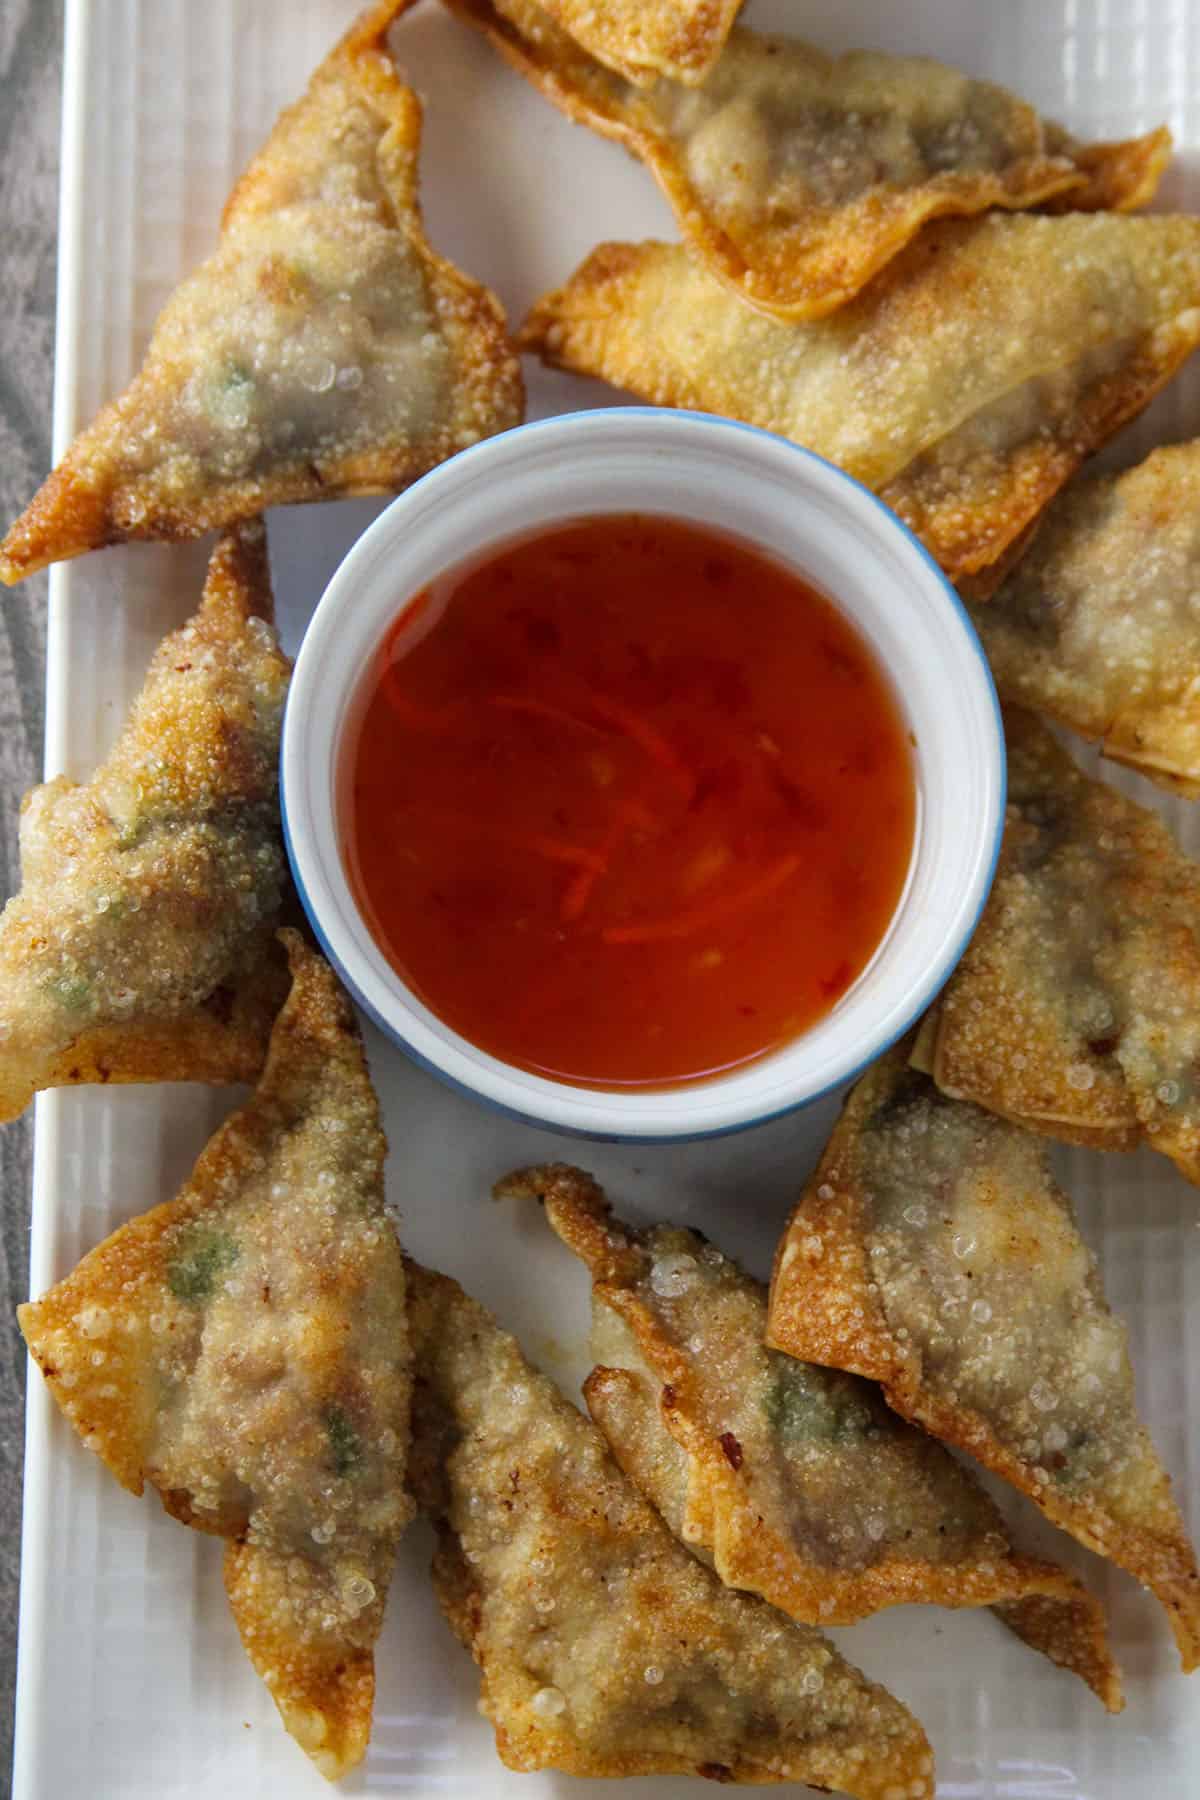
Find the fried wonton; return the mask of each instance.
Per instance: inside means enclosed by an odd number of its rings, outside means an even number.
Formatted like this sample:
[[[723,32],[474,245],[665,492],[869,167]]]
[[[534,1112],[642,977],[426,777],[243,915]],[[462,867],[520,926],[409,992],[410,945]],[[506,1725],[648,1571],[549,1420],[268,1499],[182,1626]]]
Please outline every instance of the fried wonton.
[[[626,1474],[660,1510],[674,1531],[732,1587],[755,1592],[800,1621],[844,1626],[892,1604],[993,1605],[1005,1624],[1087,1681],[1113,1711],[1121,1706],[1120,1678],[1108,1650],[1102,1610],[1076,1579],[1059,1567],[1016,1552],[999,1513],[974,1478],[933,1440],[890,1412],[874,1384],[766,1349],[767,1291],[696,1232],[664,1225],[638,1232],[614,1219],[600,1188],[582,1171],[554,1165],[518,1173],[498,1186],[501,1196],[533,1194],[544,1201],[549,1223],[594,1277],[592,1350],[598,1364],[584,1389],[590,1409]]]
[[[1085,457],[1146,404],[1200,340],[1200,220],[1181,217],[1127,218],[1109,214],[1044,217],[993,214],[982,220],[934,221],[856,299],[829,318],[800,325],[767,318],[746,308],[681,245],[601,245],[563,288],[540,299],[522,330],[521,341],[557,367],[604,378],[654,403],[711,411],[767,428],[823,455],[876,491],[910,526],[953,578],[995,565]]]
[[[384,1138],[353,1015],[331,971],[295,932],[285,932],[294,985],[274,1031],[267,1066],[253,1099],[215,1134],[178,1197],[121,1227],[41,1300],[18,1309],[26,1340],[66,1417],[124,1486],[139,1495],[148,1480],[180,1521],[228,1539],[225,1584],[247,1652],[272,1693],[287,1729],[325,1775],[334,1780],[362,1758],[369,1737],[374,1686],[373,1655],[398,1538],[412,1510],[404,1491],[411,1377],[402,1257],[383,1199]]]
[[[1069,1201],[1053,1180],[1041,1142],[1017,1126],[943,1094],[908,1062],[902,1045],[859,1081],[780,1244],[771,1288],[768,1337],[776,1349],[880,1381],[892,1406],[1030,1495],[1049,1519],[1150,1586],[1169,1614],[1185,1670],[1200,1661],[1200,1574],[1170,1484],[1138,1415],[1124,1327],[1108,1310],[1096,1263],[1078,1234]]]
[[[1008,749],[1008,817],[997,876],[975,936],[917,1039],[914,1059],[943,1089],[1054,1138],[1104,1149],[1127,1150],[1144,1141],[1172,1158],[1187,1179],[1200,1183],[1200,866],[1179,850],[1161,818],[1105,783],[1085,776],[1036,717],[1013,709],[1004,717]]]
[[[0,1119],[16,1117],[39,1089],[88,1082],[185,1080],[223,1082],[254,1079],[261,1068],[274,1018],[287,990],[286,969],[274,937],[287,878],[277,791],[278,742],[290,667],[273,633],[265,530],[256,521],[229,534],[215,547],[199,612],[162,642],[113,750],[85,785],[58,778],[32,790],[23,801],[20,832],[23,887],[0,914]]]
[[[594,62],[530,0],[448,0],[454,10],[481,28],[509,62],[572,118],[625,145],[649,167],[668,198],[682,230],[712,271],[752,305],[778,318],[817,319],[846,303],[935,216],[971,216],[993,207],[1019,211],[1058,196],[1073,210],[1130,209],[1151,198],[1171,150],[1166,129],[1130,143],[1082,147],[1053,127],[1053,150],[1037,113],[1013,94],[929,59],[857,51],[835,59],[797,40],[735,29],[719,60],[698,87],[662,80],[643,91]]]
[[[1037,709],[1101,745],[1104,755],[1137,769],[1170,790],[1200,798],[1200,441],[1155,450],[1141,465],[1123,474],[1079,479],[1049,507],[1030,549],[988,603],[972,609],[1002,698]]]
[[[520,373],[497,300],[428,248],[416,199],[421,107],[386,53],[386,30],[412,0],[387,0],[368,11],[318,70],[304,99],[285,112],[227,201],[218,250],[169,300],[155,327],[145,361],[129,388],[84,431],[0,546],[0,578],[11,583],[50,563],[129,538],[187,539],[284,503],[396,491],[467,444],[519,422],[524,404]]]
[[[537,6],[530,0],[502,0],[503,10],[519,20],[522,28],[536,41],[574,46],[617,74],[642,87],[653,86],[660,75],[691,86],[702,81],[720,55],[743,0],[602,0],[541,0]],[[467,9],[455,4],[453,9],[466,13]]]
[[[803,1782],[867,1799],[934,1793],[932,1756],[919,1725],[894,1698],[853,1669],[818,1631],[789,1622],[757,1598],[733,1593],[681,1547],[612,1461],[597,1430],[524,1357],[515,1341],[453,1282],[408,1265],[415,1366],[412,1477],[419,1504],[433,1518],[439,1538],[433,1577],[443,1611],[482,1671],[482,1711],[492,1722],[501,1759],[518,1772],[550,1768],[585,1777],[688,1773],[745,1783]]]

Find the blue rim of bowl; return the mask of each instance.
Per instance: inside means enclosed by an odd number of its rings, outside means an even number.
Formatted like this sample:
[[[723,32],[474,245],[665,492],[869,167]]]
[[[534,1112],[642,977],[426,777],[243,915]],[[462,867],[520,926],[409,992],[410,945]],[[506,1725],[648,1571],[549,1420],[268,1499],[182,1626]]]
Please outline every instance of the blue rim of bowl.
[[[862,494],[909,543],[948,597],[982,670],[1000,748],[997,819],[986,876],[978,906],[962,931],[938,978],[904,1022],[849,1071],[804,1098],[734,1123],[708,1129],[675,1131],[667,1134],[592,1131],[567,1125],[510,1107],[455,1077],[417,1049],[394,1025],[385,1020],[348,974],[329,941],[300,872],[290,827],[283,750],[291,708],[291,689],[285,705],[279,766],[280,807],[284,842],[294,885],[310,926],[322,950],[362,1012],[391,1044],[448,1088],[499,1115],[527,1126],[577,1140],[654,1147],[706,1141],[753,1130],[806,1109],[853,1083],[910,1032],[948,982],[975,933],[993,885],[1003,839],[1007,796],[1007,769],[1002,711],[990,665],[964,602],[943,570],[911,528],[863,483],[811,449],[761,427],[708,412],[634,404],[581,409],[526,422],[474,443],[424,474],[395,497],[346,552],[317,603],[318,609],[346,561],[385,520],[393,507],[449,465],[475,456],[502,441],[580,420],[640,417],[691,421],[731,429],[779,445],[819,466]],[[598,1090],[619,1097],[620,1089]]]

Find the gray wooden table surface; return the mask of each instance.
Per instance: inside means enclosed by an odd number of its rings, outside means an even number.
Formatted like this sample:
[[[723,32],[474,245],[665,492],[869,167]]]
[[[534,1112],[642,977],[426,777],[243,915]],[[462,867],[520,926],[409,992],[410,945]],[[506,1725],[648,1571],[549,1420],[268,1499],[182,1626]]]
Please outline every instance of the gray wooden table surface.
[[[6,525],[25,504],[48,467],[52,389],[58,153],[63,0],[0,0],[0,517]],[[0,1178],[4,1203],[0,1240],[0,1794],[10,1790],[19,1555],[25,1357],[13,1310],[27,1292],[28,1222],[32,1135],[29,1117],[0,1130]],[[18,885],[17,816],[20,797],[41,771],[46,582],[39,576],[0,601],[0,877],[5,897]]]

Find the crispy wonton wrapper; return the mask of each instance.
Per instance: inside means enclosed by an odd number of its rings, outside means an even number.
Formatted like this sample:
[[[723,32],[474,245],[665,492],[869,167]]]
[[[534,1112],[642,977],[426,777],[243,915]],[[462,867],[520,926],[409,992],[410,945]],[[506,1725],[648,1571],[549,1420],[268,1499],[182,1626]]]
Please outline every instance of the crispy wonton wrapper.
[[[271,1690],[288,1731],[332,1780],[361,1760],[369,1736],[374,1687],[373,1657],[397,1540],[413,1509],[403,1490],[411,1382],[403,1262],[383,1198],[384,1138],[353,1015],[331,971],[295,932],[284,932],[294,983],[273,1034],[268,1064],[253,1099],[215,1134],[178,1197],[121,1227],[43,1298],[18,1309],[22,1332],[62,1411],[122,1484],[137,1495],[148,1480],[180,1521],[227,1538],[225,1583],[246,1651]]]
[[[1113,1150],[1130,1150],[1143,1140],[1170,1157],[1189,1180],[1200,1183],[1200,866],[1179,850],[1161,818],[1106,784],[1083,775],[1045,726],[1028,713],[1010,709],[1004,718],[1008,749],[1008,817],[996,880],[975,936],[917,1038],[913,1060],[949,1092],[1065,1142]]]
[[[1035,708],[1099,743],[1104,754],[1189,797],[1200,797],[1200,620],[1195,605],[1200,586],[1200,440],[1155,450],[1141,465],[1118,476],[1091,477],[1074,482],[1048,509],[1030,549],[989,602],[971,611],[1003,699]]]
[[[601,0],[543,0],[535,7],[526,0],[514,0],[533,33],[576,44],[609,69],[642,87],[653,85],[659,76],[692,85],[702,81],[721,53],[743,0]]]
[[[573,1775],[611,1777],[681,1772],[755,1784],[797,1781],[871,1800],[934,1794],[932,1758],[921,1728],[901,1704],[846,1663],[820,1632],[789,1622],[760,1600],[728,1590],[678,1543],[614,1464],[595,1428],[523,1356],[516,1342],[452,1281],[408,1265],[415,1366],[412,1477],[419,1504],[433,1518],[439,1538],[433,1577],[443,1611],[482,1671],[481,1709],[492,1722],[501,1759],[518,1772],[550,1767]]]
[[[287,991],[286,968],[274,936],[287,879],[276,788],[280,730],[290,668],[269,623],[272,611],[265,530],[257,520],[225,536],[214,551],[200,608],[192,621],[163,640],[113,750],[85,785],[58,777],[26,795],[21,814],[22,887],[0,917],[0,1119],[16,1117],[39,1089],[77,1083],[182,1080],[222,1082],[253,1080],[261,1068],[272,1024]]]
[[[614,1218],[600,1188],[581,1170],[553,1165],[520,1172],[499,1184],[497,1195],[534,1195],[544,1201],[548,1222],[594,1277],[592,1351],[599,1365],[584,1388],[590,1409],[621,1465],[694,1552],[710,1561],[725,1584],[760,1594],[789,1616],[811,1623],[846,1625],[893,1604],[989,1605],[1019,1635],[1083,1678],[1112,1711],[1122,1705],[1119,1675],[1109,1653],[1102,1610],[1075,1577],[1059,1567],[1015,1551],[1000,1514],[972,1476],[933,1440],[891,1413],[874,1384],[766,1349],[767,1291],[697,1233],[663,1225],[638,1233]]]
[[[1168,1612],[1186,1670],[1200,1661],[1200,1574],[1169,1480],[1138,1417],[1124,1329],[1108,1309],[1095,1262],[1078,1234],[1069,1202],[1052,1178],[1041,1143],[1017,1126],[945,1095],[908,1063],[903,1044],[859,1081],[779,1246],[771,1289],[768,1336],[775,1349],[881,1381],[893,1407],[1029,1494],[1049,1519],[1150,1587]]]
[[[624,1473],[657,1509],[677,1538],[686,1542],[689,1529],[694,1531],[708,1493],[697,1494],[689,1458],[663,1422],[664,1414],[651,1382],[628,1369],[599,1366],[590,1373],[584,1389],[589,1410],[611,1446]],[[995,1613],[1021,1640],[1086,1681],[1111,1713],[1124,1709],[1120,1675],[1109,1648],[1103,1611],[1085,1588],[1064,1570],[1023,1557],[1029,1580],[1022,1598],[993,1604]],[[708,1560],[693,1541],[693,1552]]]
[[[623,144],[645,163],[660,183],[684,233],[712,271],[753,306],[780,319],[815,319],[844,305],[934,217],[975,215],[993,207],[1020,210],[1058,197],[1070,210],[1129,210],[1150,200],[1171,152],[1166,129],[1128,143],[1080,147],[1013,94],[929,59],[856,51],[835,59],[797,40],[735,29],[719,60],[697,88],[661,79],[644,92],[595,62],[531,0],[447,0],[452,9],[484,31],[506,59],[572,118]]]
[[[283,503],[396,491],[467,444],[521,420],[522,380],[497,300],[429,249],[422,232],[416,191],[421,108],[386,53],[386,30],[412,0],[387,0],[368,11],[318,70],[305,97],[283,115],[226,204],[218,250],[176,290],[159,318],[143,366],[128,389],[81,434],[0,547],[0,578],[11,583],[50,563],[128,538],[191,538]]]
[[[601,245],[562,288],[536,303],[520,340],[555,366],[606,379],[654,403],[711,411],[769,429],[825,456],[871,488],[908,523],[951,577],[960,578],[996,565],[1083,459],[1147,403],[1200,340],[1200,220],[1181,217],[1126,218],[1102,213],[1054,218],[1003,215],[932,223],[860,296],[831,317],[807,324],[787,324],[751,312],[680,245]]]

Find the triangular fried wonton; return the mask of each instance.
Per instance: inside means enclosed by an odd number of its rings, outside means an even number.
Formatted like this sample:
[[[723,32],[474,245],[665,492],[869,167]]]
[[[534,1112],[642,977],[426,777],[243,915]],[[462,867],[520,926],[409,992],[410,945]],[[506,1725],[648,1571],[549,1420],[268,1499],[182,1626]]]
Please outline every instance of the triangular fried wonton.
[[[803,1782],[871,1800],[933,1794],[933,1761],[920,1726],[894,1698],[853,1669],[817,1631],[790,1622],[755,1597],[735,1594],[682,1548],[613,1462],[596,1430],[524,1357],[515,1341],[453,1282],[408,1265],[415,1364],[412,1474],[419,1504],[434,1520],[440,1538],[433,1574],[442,1610],[483,1671],[481,1709],[492,1722],[501,1759],[516,1771],[552,1768],[587,1777],[689,1772],[736,1783]]]
[[[684,233],[712,271],[754,307],[781,319],[815,319],[842,307],[933,218],[1029,208],[1058,195],[1071,210],[1130,209],[1150,199],[1171,151],[1166,129],[1126,144],[1078,146],[1015,95],[929,59],[857,51],[834,59],[800,41],[736,28],[715,65],[696,88],[661,79],[644,92],[603,67],[549,22],[534,0],[447,0],[454,10],[484,31],[506,59],[572,118],[623,144],[646,164],[660,184]]]
[[[229,1538],[225,1582],[246,1650],[273,1694],[286,1727],[325,1775],[335,1779],[362,1758],[370,1732],[373,1660],[397,1540],[412,1510],[403,1490],[411,1382],[403,1262],[383,1198],[384,1138],[353,1015],[330,969],[294,932],[285,933],[294,982],[273,1034],[267,1066],[254,1097],[214,1135],[178,1197],[121,1227],[40,1300],[18,1309],[25,1339],[63,1411],[86,1443],[134,1494],[152,1482],[168,1511],[188,1525]]]
[[[995,565],[1085,457],[1146,404],[1200,340],[1200,220],[1181,217],[1127,218],[1109,214],[1044,217],[992,214],[983,220],[933,222],[858,297],[831,317],[805,324],[780,322],[749,310],[680,245],[601,245],[562,288],[536,303],[520,339],[557,367],[604,378],[658,404],[706,410],[767,428],[823,455],[870,487],[907,522],[953,578]]]
[[[1033,707],[1099,744],[1107,757],[1136,768],[1168,789],[1200,798],[1200,619],[1195,606],[1200,587],[1200,440],[1155,450],[1141,465],[1120,475],[1078,479],[1050,506],[1029,549],[990,601],[971,610],[1003,699]]]
[[[519,19],[523,28],[537,41],[574,44],[610,70],[642,87],[655,86],[658,76],[693,85],[703,80],[721,53],[743,0],[604,0],[600,6],[593,0],[518,0],[503,0],[503,11]]]
[[[691,1477],[695,1467],[665,1425],[663,1408],[651,1381],[627,1368],[596,1367],[583,1387],[590,1413],[606,1438],[624,1473],[660,1513],[675,1536],[707,1561],[697,1539],[712,1528],[696,1524],[703,1516],[708,1490],[698,1493]],[[1026,1572],[1027,1588],[1019,1599],[993,1603],[992,1610],[1021,1640],[1082,1679],[1114,1714],[1124,1707],[1120,1675],[1109,1648],[1103,1610],[1082,1585],[1062,1569],[1005,1551],[1010,1576],[1020,1567]]]
[[[262,1065],[271,1026],[288,987],[284,962],[274,938],[287,876],[277,793],[279,736],[290,667],[273,633],[265,530],[257,521],[227,535],[214,550],[200,609],[189,623],[163,640],[115,746],[86,785],[55,778],[26,795],[21,814],[22,888],[0,914],[0,1119],[15,1118],[39,1089],[86,1082],[187,1080],[221,1082],[254,1079]]]
[[[1180,852],[1162,819],[1107,784],[1085,776],[1036,717],[1012,709],[1004,716],[1008,750],[1008,815],[998,872],[976,934],[918,1038],[914,1059],[946,1091],[1067,1142],[1121,1151],[1144,1141],[1171,1157],[1188,1180],[1200,1183],[1200,865]]]
[[[1016,1552],[996,1507],[969,1473],[934,1441],[890,1412],[874,1384],[766,1348],[767,1290],[690,1229],[662,1226],[638,1232],[614,1219],[600,1189],[582,1171],[555,1165],[521,1172],[498,1185],[498,1195],[537,1194],[556,1233],[586,1263],[594,1281],[592,1351],[599,1365],[584,1388],[590,1409],[623,1469],[694,1551],[710,1560],[725,1584],[760,1594],[794,1619],[843,1626],[893,1604],[993,1605],[1004,1622],[1086,1680],[1113,1711],[1121,1705],[1119,1676],[1107,1647],[1103,1614],[1081,1583],[1058,1566]]]
[[[317,71],[304,98],[284,113],[228,200],[217,252],[177,289],[158,319],[144,363],[129,388],[80,435],[0,547],[0,578],[11,583],[50,563],[128,538],[187,539],[282,503],[397,491],[466,444],[519,422],[523,401],[519,368],[495,297],[435,254],[424,240],[416,194],[421,107],[386,53],[387,27],[413,0],[386,0],[366,13]]]
[[[768,1339],[779,1350],[880,1381],[892,1406],[1029,1494],[1049,1519],[1150,1586],[1169,1614],[1185,1670],[1200,1661],[1200,1574],[1171,1487],[1137,1412],[1124,1328],[1108,1309],[1095,1262],[1078,1234],[1068,1199],[1054,1182],[1040,1141],[1021,1128],[943,1094],[908,1063],[903,1045],[859,1081],[779,1246],[771,1288]]]

